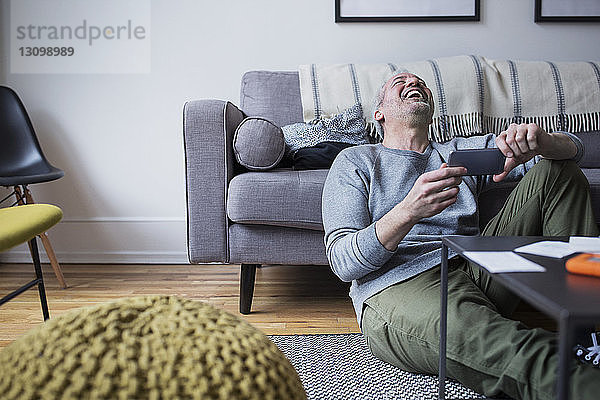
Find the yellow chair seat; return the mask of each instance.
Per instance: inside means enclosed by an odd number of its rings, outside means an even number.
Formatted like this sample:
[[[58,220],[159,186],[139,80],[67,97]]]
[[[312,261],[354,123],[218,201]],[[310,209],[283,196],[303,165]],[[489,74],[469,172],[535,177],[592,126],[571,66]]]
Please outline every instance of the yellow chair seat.
[[[32,239],[36,236],[46,231],[60,221],[63,215],[61,209],[55,206],[46,204],[31,204],[0,209],[0,251],[4,251]]]

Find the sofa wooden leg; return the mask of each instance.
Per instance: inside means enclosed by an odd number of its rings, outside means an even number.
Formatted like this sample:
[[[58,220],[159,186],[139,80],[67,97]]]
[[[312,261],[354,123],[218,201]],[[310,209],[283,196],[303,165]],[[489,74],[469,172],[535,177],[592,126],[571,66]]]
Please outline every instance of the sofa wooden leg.
[[[240,287],[240,313],[244,314],[248,314],[250,313],[253,296],[256,271],[256,267],[260,267],[260,264],[241,264]]]

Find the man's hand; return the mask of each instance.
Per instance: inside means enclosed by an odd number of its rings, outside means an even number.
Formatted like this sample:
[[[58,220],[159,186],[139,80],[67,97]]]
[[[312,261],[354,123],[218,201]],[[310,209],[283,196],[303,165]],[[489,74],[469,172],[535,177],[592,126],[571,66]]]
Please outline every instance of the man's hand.
[[[391,210],[375,223],[376,235],[385,248],[391,251],[395,250],[402,239],[406,236],[413,226],[423,219],[438,214],[451,205],[456,202],[459,190],[458,186],[462,181],[462,175],[466,174],[466,167],[448,167],[445,162],[439,169],[422,174],[417,180],[406,197]]]
[[[418,223],[421,219],[437,215],[456,201],[459,190],[458,186],[462,181],[462,175],[465,175],[467,171],[465,167],[448,167],[445,162],[438,170],[434,170],[423,174],[418,178],[410,191],[403,201],[400,203],[403,209],[414,223]]]
[[[496,138],[496,145],[506,157],[504,171],[500,174],[494,175],[493,180],[496,182],[503,180],[510,171],[518,165],[526,162],[537,155],[543,155],[546,150],[551,147],[552,137],[536,124],[519,124],[519,125],[512,123],[507,130],[500,133]]]

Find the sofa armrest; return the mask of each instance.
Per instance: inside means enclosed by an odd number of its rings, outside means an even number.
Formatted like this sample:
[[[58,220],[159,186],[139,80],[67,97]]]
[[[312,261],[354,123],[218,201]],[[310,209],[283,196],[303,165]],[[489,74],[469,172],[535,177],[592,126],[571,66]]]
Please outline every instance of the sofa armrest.
[[[186,169],[187,230],[188,250],[188,258],[191,263],[214,262],[229,262],[228,238],[228,220],[226,212],[227,191],[229,182],[234,177],[235,159],[232,146],[233,133],[245,116],[233,103],[217,100],[197,100],[185,103],[183,111],[183,126]]]

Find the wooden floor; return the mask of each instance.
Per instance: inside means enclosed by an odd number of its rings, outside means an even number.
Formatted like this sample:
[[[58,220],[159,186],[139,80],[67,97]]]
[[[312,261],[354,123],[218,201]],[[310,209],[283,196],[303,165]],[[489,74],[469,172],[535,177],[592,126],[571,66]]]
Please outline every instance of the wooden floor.
[[[51,319],[73,308],[92,305],[120,298],[155,294],[164,295],[175,295],[207,302],[241,317],[268,334],[352,333],[359,331],[352,305],[348,295],[349,285],[342,282],[325,266],[265,266],[257,270],[254,298],[251,315],[239,315],[239,265],[75,265],[63,264],[62,269],[68,285],[68,289],[61,289],[49,265],[43,267]],[[33,327],[43,322],[37,287],[22,294],[0,308],[0,349],[6,346]],[[5,295],[33,278],[33,266],[26,264],[0,264],[0,297]],[[523,303],[515,317],[530,325],[555,330],[554,322]]]
[[[62,269],[68,285],[68,289],[61,289],[49,265],[43,265],[44,275],[51,319],[71,309],[126,297],[155,294],[166,295],[175,295],[206,302],[240,316],[267,334],[351,333],[359,331],[352,305],[348,295],[349,285],[338,280],[326,266],[265,266],[257,269],[255,291],[251,315],[239,315],[239,265],[75,265],[63,264]],[[0,348],[5,347],[28,330],[43,322],[37,288],[27,291],[0,308]],[[0,298],[33,278],[33,266],[26,264],[0,264]]]

